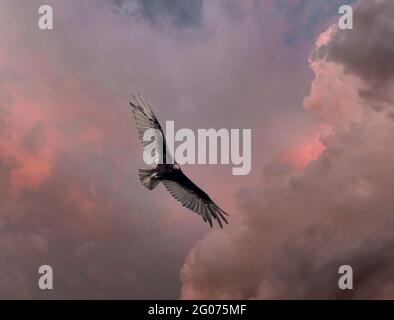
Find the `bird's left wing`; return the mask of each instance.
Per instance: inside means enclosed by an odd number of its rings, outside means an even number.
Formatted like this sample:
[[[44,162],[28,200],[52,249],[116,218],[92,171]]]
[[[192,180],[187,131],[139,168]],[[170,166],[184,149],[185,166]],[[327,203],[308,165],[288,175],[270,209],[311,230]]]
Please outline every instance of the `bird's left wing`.
[[[185,207],[186,207],[202,216],[203,220],[209,223],[212,228],[212,220],[214,219],[217,221],[221,228],[223,228],[223,220],[227,225],[228,223],[224,215],[229,215],[225,212],[211,200],[209,196],[199,188],[189,179],[180,171],[181,179],[171,180],[163,179],[161,181],[169,193]]]
[[[150,129],[156,130],[160,133],[161,137],[161,142],[164,142],[160,145],[156,145],[157,150],[163,150],[165,156],[166,149],[166,145],[165,136],[161,127],[161,126],[154,113],[151,106],[147,100],[147,98],[138,93],[137,95],[132,95],[132,100],[131,98],[130,105],[132,106],[132,110],[139,138],[143,145],[145,147],[151,143],[151,141],[144,141],[143,137],[146,131]],[[155,141],[157,143],[160,141],[156,138]]]

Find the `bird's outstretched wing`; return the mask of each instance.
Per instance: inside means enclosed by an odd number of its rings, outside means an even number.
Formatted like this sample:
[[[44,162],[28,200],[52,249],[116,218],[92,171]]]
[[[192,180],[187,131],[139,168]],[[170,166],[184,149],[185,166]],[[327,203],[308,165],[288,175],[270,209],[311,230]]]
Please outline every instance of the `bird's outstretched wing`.
[[[177,170],[176,174],[173,175],[170,180],[165,179],[161,180],[165,187],[174,198],[180,202],[185,207],[186,207],[202,216],[203,220],[209,223],[212,228],[212,220],[214,219],[217,221],[221,228],[223,228],[223,222],[228,223],[225,217],[226,213],[213,202],[208,195],[192,182],[181,170]]]
[[[161,139],[162,145],[155,146],[157,150],[163,150],[164,156],[166,151],[166,145],[165,136],[161,127],[161,126],[154,113],[151,106],[147,100],[147,98],[138,93],[137,95],[132,95],[132,100],[131,98],[130,105],[132,106],[132,110],[139,138],[145,148],[152,141],[144,141],[143,137],[145,132],[150,129],[158,130],[161,134]],[[155,139],[156,144],[161,140]]]

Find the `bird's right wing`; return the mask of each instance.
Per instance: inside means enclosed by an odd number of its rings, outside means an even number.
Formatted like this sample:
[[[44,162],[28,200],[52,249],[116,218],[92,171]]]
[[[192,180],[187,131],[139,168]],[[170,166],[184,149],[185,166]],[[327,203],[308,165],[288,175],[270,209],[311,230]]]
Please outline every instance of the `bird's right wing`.
[[[144,141],[143,137],[146,131],[150,129],[156,130],[160,135],[161,141],[156,138],[155,141],[158,145],[155,145],[156,150],[162,150],[162,155],[165,155],[166,149],[165,135],[164,134],[160,124],[155,115],[153,111],[151,106],[147,100],[147,98],[138,93],[137,95],[132,95],[132,100],[131,98],[130,105],[132,106],[132,110],[139,138],[142,143],[144,147],[152,143],[152,141]],[[157,143],[162,142],[160,145]]]
[[[202,216],[204,222],[208,222],[212,228],[212,220],[216,220],[222,229],[223,227],[223,222],[228,223],[224,215],[229,215],[221,209],[218,205],[212,201],[208,195],[199,188],[192,182],[182,173],[181,174],[183,179],[177,179],[177,181],[164,179],[161,181],[169,193],[178,201],[185,207],[186,207]]]

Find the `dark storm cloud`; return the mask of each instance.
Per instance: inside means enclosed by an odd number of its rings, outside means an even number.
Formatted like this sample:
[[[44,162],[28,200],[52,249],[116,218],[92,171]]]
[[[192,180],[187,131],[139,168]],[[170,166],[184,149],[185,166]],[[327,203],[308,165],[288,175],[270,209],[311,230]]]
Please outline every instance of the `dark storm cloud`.
[[[347,71],[351,72],[372,84],[381,85],[394,78],[394,37],[392,21],[394,14],[394,2],[390,1],[370,0],[364,0],[354,8],[354,29],[341,31],[336,32],[332,40],[325,48],[328,60],[343,64]]]
[[[204,0],[185,0],[181,1],[177,0],[169,0],[165,1],[157,0],[111,0],[119,7],[135,4],[138,8],[143,16],[148,19],[153,23],[160,21],[163,17],[168,19],[180,27],[194,27],[200,24],[202,17],[202,9]]]
[[[343,65],[346,71],[351,73],[365,80],[367,87],[359,90],[360,97],[364,99],[367,105],[376,110],[385,110],[393,100],[392,95],[387,93],[387,87],[392,85],[394,77],[394,34],[392,31],[392,18],[394,15],[394,3],[389,1],[371,0],[363,0],[354,8],[354,29],[341,31],[336,32],[332,41],[326,46],[322,48],[319,54],[325,56],[328,60]]]
[[[304,0],[294,1],[282,0],[278,0],[274,2],[278,9],[279,17],[283,18],[288,27],[286,35],[286,42],[290,44],[299,41],[307,41],[305,40],[313,41],[315,34],[311,30],[315,29],[317,25],[323,28],[326,26],[328,20],[337,15],[339,5],[350,4],[355,0],[333,0],[329,2],[324,1]]]

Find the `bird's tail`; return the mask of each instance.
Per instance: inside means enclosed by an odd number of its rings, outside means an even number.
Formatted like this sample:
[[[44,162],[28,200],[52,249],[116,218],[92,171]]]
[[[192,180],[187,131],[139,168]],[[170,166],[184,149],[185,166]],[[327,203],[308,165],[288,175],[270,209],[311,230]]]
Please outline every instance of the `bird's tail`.
[[[151,190],[153,189],[159,184],[160,180],[158,179],[157,178],[157,169],[155,168],[151,169],[139,169],[138,172],[141,182],[147,189]]]

